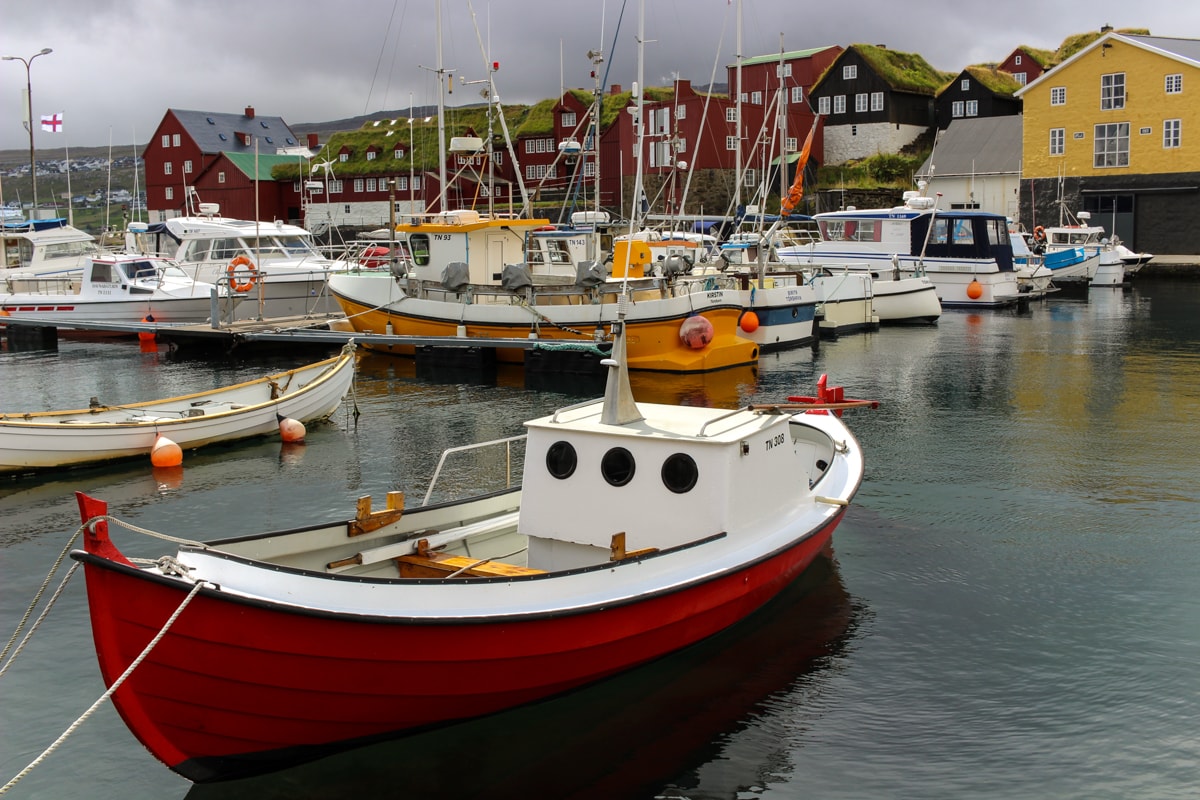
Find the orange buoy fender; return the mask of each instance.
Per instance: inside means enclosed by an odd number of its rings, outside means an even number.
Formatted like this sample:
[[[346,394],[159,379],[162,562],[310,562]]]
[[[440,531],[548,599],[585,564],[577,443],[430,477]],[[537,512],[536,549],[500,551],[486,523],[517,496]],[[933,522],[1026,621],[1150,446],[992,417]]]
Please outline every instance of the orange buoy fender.
[[[969,299],[978,300],[983,294],[983,285],[977,280],[973,280],[967,285],[966,293]]]
[[[760,323],[757,314],[753,311],[746,311],[742,316],[739,322],[740,329],[747,333],[752,333],[758,329]]]
[[[306,435],[306,430],[304,425],[300,421],[290,418],[286,418],[281,415],[277,414],[277,418],[279,422],[279,427],[282,440],[289,443],[302,442]]]
[[[702,315],[696,315],[686,318],[680,328],[679,333],[680,339],[690,348],[696,350],[704,349],[712,340],[714,335],[714,329],[712,323]]]
[[[179,466],[182,462],[182,451],[180,446],[172,440],[158,433],[151,451],[151,462],[154,467],[172,467]]]

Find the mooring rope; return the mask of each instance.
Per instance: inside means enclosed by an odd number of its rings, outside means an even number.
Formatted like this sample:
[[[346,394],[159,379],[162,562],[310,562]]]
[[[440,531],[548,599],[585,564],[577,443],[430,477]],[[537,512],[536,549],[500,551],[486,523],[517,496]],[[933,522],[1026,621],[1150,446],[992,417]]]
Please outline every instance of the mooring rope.
[[[4,666],[0,666],[0,677],[4,674],[12,664],[44,620],[51,609],[55,604],[79,565],[75,562],[68,571],[41,613],[31,626],[19,644],[12,652],[11,656],[6,660],[0,656]],[[12,637],[15,639],[28,620],[29,614],[36,605],[39,599],[35,599]],[[5,650],[6,655],[13,640],[11,640]]]
[[[0,655],[0,663],[4,663],[10,649],[16,641],[53,576],[69,553],[78,537],[86,529],[86,524],[80,526],[70,538],[48,573],[25,612],[21,620],[9,641]],[[4,671],[0,670],[0,675]]]
[[[166,634],[183,611],[207,582],[201,581],[196,583],[186,597],[157,634],[115,682],[78,718],[45,750],[16,776],[0,788],[0,795],[4,794],[39,765],[51,754],[107,700],[121,687],[125,681],[150,653]]]

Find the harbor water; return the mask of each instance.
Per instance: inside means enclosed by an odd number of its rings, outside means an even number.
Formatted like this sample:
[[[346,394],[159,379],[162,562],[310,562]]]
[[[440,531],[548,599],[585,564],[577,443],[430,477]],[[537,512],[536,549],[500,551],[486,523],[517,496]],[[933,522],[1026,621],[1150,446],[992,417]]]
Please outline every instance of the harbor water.
[[[1200,283],[1160,280],[1049,297],[1015,310],[945,313],[937,327],[887,328],[764,357],[757,368],[702,376],[633,376],[638,400],[732,407],[810,393],[822,372],[851,396],[878,399],[881,409],[846,413],[867,455],[866,480],[826,554],[786,593],[753,618],[702,644],[603,683],[533,706],[355,750],[267,776],[194,787],[150,757],[106,702],[6,795],[15,798],[329,798],[333,797],[618,798],[1193,798],[1200,792],[1200,524],[1196,502],[1200,463]],[[330,421],[311,425],[304,446],[269,438],[186,453],[182,470],[156,473],[147,460],[0,482],[0,619],[6,641],[79,525],[74,490],[108,500],[111,513],[139,527],[202,540],[352,516],[357,498],[401,489],[419,504],[444,448],[521,433],[521,422],[599,391],[577,379],[529,387],[520,369],[484,375],[428,373],[407,359],[363,353],[353,394]],[[62,341],[56,350],[0,350],[0,412],[131,402],[212,388],[318,359],[324,354],[186,358],[123,341]],[[104,693],[91,643],[82,575],[76,573],[0,682],[0,784],[22,772]],[[114,527],[117,542],[134,556],[167,553],[163,542]]]

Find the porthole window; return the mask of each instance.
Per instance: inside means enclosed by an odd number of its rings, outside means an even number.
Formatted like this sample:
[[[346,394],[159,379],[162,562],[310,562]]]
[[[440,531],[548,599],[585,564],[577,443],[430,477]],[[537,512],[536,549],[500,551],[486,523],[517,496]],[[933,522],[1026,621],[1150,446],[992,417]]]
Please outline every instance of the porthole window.
[[[625,448],[617,447],[609,450],[604,456],[601,462],[601,469],[603,477],[610,485],[618,487],[626,485],[633,478],[635,471],[635,462],[631,453]]]
[[[679,494],[687,493],[695,487],[698,477],[698,468],[693,458],[686,454],[676,453],[667,458],[663,465],[661,472],[662,481],[671,492]]]
[[[577,455],[575,449],[568,441],[558,441],[551,445],[547,451],[546,460],[547,469],[553,477],[561,480],[570,477],[576,469],[577,463]]]

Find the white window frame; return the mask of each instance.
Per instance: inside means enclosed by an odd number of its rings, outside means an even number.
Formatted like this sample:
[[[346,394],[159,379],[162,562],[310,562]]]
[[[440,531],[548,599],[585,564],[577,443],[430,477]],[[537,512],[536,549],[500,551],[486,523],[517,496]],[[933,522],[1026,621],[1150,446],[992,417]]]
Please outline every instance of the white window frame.
[[[880,91],[871,93],[871,101],[870,110],[873,112],[884,110],[884,92]]]
[[[1049,155],[1054,156],[1058,156],[1065,155],[1065,128],[1052,128],[1049,132]]]
[[[821,96],[818,100],[818,115],[829,115],[831,112],[831,100],[829,96]]]
[[[855,113],[863,113],[867,112],[869,105],[869,97],[868,93],[857,93],[855,96]]]
[[[162,139],[161,146],[165,149],[170,147],[170,134],[163,134]]]
[[[364,179],[360,178],[356,178],[353,182],[353,191],[356,193],[362,193],[364,190]]]
[[[843,80],[852,80],[857,78],[857,65],[843,65]]]
[[[181,134],[177,133],[172,135],[172,147],[181,147]]]
[[[1013,76],[1017,83],[1022,86],[1026,85],[1027,81],[1027,72],[1019,72],[1017,73],[1013,73]]]
[[[834,115],[846,113],[846,95],[837,95],[834,97],[833,110]]]
[[[226,173],[223,171],[218,171],[218,183],[223,185],[226,181]]]
[[[1014,66],[1018,66],[1022,64],[1022,57],[1019,53],[1014,58]]]
[[[681,120],[686,118],[686,106],[681,104],[676,106],[675,113],[675,120]]]
[[[786,137],[785,142],[785,149],[789,152],[793,152],[797,151],[798,147],[798,141],[797,137]]]
[[[569,128],[573,129],[577,124],[577,114],[573,111],[564,111],[561,116],[561,123],[563,127]]]
[[[964,101],[953,101],[951,110],[952,118],[960,118],[964,116]]]
[[[339,153],[339,162],[348,162],[349,158],[349,153]]]
[[[1101,110],[1120,110],[1125,108],[1125,73],[1110,73],[1101,75],[1101,99],[1100,106]]]
[[[726,107],[725,119],[727,123],[737,123],[737,111],[736,107]]]
[[[185,174],[189,174],[193,172],[193,160],[185,160],[183,165],[183,169]]]
[[[802,103],[804,99],[803,86],[794,86],[791,90],[791,95],[790,102],[795,103]]]
[[[726,135],[726,151],[734,151],[738,149],[738,137],[735,135]]]
[[[1165,76],[1164,85],[1165,94],[1181,94],[1183,90],[1182,85],[1183,77],[1182,73],[1173,73]]]
[[[1065,86],[1057,86],[1050,89],[1050,106],[1061,106],[1066,104],[1067,90]]]
[[[173,175],[173,165],[171,161],[167,161],[163,163],[164,170],[163,175]]]
[[[785,63],[782,67],[782,77],[791,77],[792,73],[792,63]],[[781,77],[781,68],[779,64],[776,64],[776,78]]]
[[[966,100],[966,117],[978,117],[978,100]]]
[[[1181,130],[1182,120],[1177,118],[1175,119],[1167,119],[1163,121],[1163,145],[1164,149],[1173,149],[1181,147]]]
[[[762,105],[763,101],[763,93],[760,91],[755,91],[751,93],[751,105]]]
[[[165,189],[165,200],[173,200],[173,187],[167,186]]]
[[[375,160],[376,155],[376,151],[368,151],[367,154],[367,160],[370,161]]]
[[[960,83],[960,91],[970,91],[970,78],[963,78]]]
[[[1093,167],[1097,169],[1120,168],[1129,168],[1129,142],[1130,122],[1121,122],[1119,123],[1102,123],[1094,125],[1094,146]]]
[[[366,180],[366,184],[365,191],[369,193],[375,192],[386,187],[386,179],[377,179],[372,177]]]

